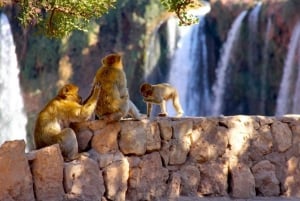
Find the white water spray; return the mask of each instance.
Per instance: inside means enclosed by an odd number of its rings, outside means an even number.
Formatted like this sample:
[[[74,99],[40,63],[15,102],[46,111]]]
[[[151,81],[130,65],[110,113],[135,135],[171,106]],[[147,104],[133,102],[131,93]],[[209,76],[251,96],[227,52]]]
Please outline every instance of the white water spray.
[[[182,26],[178,27],[179,35],[179,39],[177,43],[177,48],[174,55],[173,59],[171,63],[171,71],[168,82],[172,85],[179,91],[180,97],[180,101],[182,105],[185,115],[194,115],[193,113],[195,109],[193,104],[190,102],[192,98],[191,97],[187,98],[188,94],[188,89],[191,87],[190,84],[193,79],[192,77],[195,77],[193,69],[196,61],[198,61],[195,54],[197,49],[198,41],[198,36],[197,36],[202,17],[210,11],[210,6],[207,2],[206,6],[202,7],[198,10],[194,10],[193,14],[199,16],[200,22],[196,24],[189,26]],[[169,101],[167,105],[167,110],[170,116],[175,116],[176,114],[173,107],[171,102]]]
[[[190,73],[191,69],[193,65],[193,59],[190,58],[191,56],[192,41],[191,40],[193,33],[193,29],[198,26],[196,25],[191,26],[193,27],[189,27],[183,26],[179,27],[179,36],[180,38],[178,42],[178,48],[175,52],[174,55],[174,59],[172,60],[171,67],[171,71],[169,79],[169,83],[175,87],[180,93],[180,101],[184,110],[186,115],[186,102],[185,98],[187,94],[187,89],[189,80],[187,79]],[[172,116],[176,115],[171,103],[167,103],[167,112],[168,110],[170,116]]]
[[[249,43],[248,58],[249,68],[254,70],[254,69],[257,65],[257,54],[258,50],[257,46],[258,42],[258,24],[259,14],[262,6],[262,2],[258,2],[254,8],[253,8],[248,17],[249,25],[249,32],[250,30],[248,45]]]
[[[298,23],[295,27],[291,37],[290,42],[288,47],[288,51],[284,66],[284,70],[283,75],[281,82],[277,100],[276,111],[275,115],[283,115],[290,112],[289,108],[292,104],[292,100],[289,96],[293,93],[292,89],[292,85],[294,70],[294,62],[296,53],[299,46],[300,34],[300,23]]]
[[[10,25],[8,19],[6,15],[2,13],[0,16],[0,147],[3,142],[8,140],[23,139],[26,141],[26,129],[27,119],[24,113],[24,106],[19,83],[19,72],[16,53],[15,52],[15,47],[11,30]]]
[[[234,21],[228,34],[227,40],[223,46],[222,51],[223,51],[220,62],[219,62],[217,70],[217,76],[216,81],[213,87],[214,97],[215,98],[212,109],[212,115],[219,115],[222,111],[222,104],[225,87],[226,82],[225,81],[226,74],[229,61],[233,47],[239,36],[240,27],[243,20],[247,13],[246,9],[245,11],[241,12],[238,17]]]

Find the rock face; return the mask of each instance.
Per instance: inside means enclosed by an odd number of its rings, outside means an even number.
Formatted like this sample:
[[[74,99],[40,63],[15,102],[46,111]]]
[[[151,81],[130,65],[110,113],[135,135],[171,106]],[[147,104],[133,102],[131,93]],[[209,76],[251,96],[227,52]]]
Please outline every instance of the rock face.
[[[25,145],[24,141],[12,141],[10,142],[5,142],[0,148],[0,200],[20,200],[29,201],[34,200],[33,186],[33,182],[32,177],[27,159],[24,152],[25,150]]]
[[[300,116],[271,117],[253,116],[231,116],[227,117],[193,118],[173,118],[164,117],[153,120],[131,121],[127,120],[106,125],[100,120],[80,123],[73,125],[79,140],[83,140],[84,149],[89,151],[84,153],[76,160],[69,162],[64,162],[58,145],[54,145],[24,154],[25,145],[24,141],[13,141],[7,142],[0,147],[0,200],[84,200],[88,201],[101,200],[131,201],[168,199],[175,200],[182,196],[221,196],[246,199],[258,196],[283,196],[300,198],[300,158],[299,146],[300,138]]]
[[[37,200],[64,200],[63,176],[63,158],[60,151],[58,144],[47,147],[43,148],[36,152],[36,157],[32,163],[32,174],[33,176],[35,193]]]

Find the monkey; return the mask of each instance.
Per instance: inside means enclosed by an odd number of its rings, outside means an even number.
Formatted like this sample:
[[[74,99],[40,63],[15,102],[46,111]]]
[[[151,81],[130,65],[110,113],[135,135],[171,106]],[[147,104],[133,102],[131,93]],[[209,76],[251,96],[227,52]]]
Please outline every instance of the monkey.
[[[135,119],[139,120],[141,119],[141,115],[138,109],[130,99],[127,87],[127,82],[125,73],[123,67],[122,59],[122,55],[118,53],[114,53],[105,56],[102,60],[102,66],[98,69],[94,78],[93,85],[98,84],[101,86],[101,91],[100,93],[101,99],[98,100],[95,112],[96,116],[100,119],[104,119],[109,122],[112,121],[118,121],[125,117],[129,115]]]
[[[174,107],[177,113],[176,117],[180,117],[182,116],[184,112],[182,108],[179,100],[179,96],[178,92],[176,88],[167,83],[163,83],[152,85],[148,83],[143,83],[140,87],[140,92],[144,99],[143,99],[147,106],[147,117],[150,117],[150,115],[152,108],[152,104],[156,104],[160,105],[161,112],[158,116],[167,116],[168,114],[166,108],[166,101],[171,100],[172,100],[173,104]]]
[[[75,122],[79,122],[88,120],[94,112],[100,91],[100,86],[95,84],[92,90],[92,94],[82,106],[81,103],[81,98],[78,94],[79,89],[76,85],[72,84],[66,84],[60,89],[55,97],[51,100],[46,105],[40,112],[37,117],[35,124],[34,135],[34,139],[37,150],[38,149],[51,145],[55,144],[59,144],[62,154],[65,160],[68,161],[75,159],[78,155],[78,145],[76,137],[74,130],[69,127],[70,123]]]

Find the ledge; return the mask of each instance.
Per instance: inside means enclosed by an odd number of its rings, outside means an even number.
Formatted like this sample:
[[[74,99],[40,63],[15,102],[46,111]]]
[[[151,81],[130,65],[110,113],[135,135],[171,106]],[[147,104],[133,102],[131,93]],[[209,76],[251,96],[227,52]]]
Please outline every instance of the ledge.
[[[252,116],[236,115],[238,116],[174,118],[161,117],[150,120],[145,119],[141,121],[124,120],[116,123],[107,124],[99,120],[74,124],[72,126],[76,133],[80,150],[83,154],[79,159],[68,163],[64,163],[58,145],[54,145],[24,154],[25,145],[24,141],[13,141],[7,142],[0,147],[0,182],[0,200],[10,199],[15,200],[126,200],[135,201],[142,200],[177,199],[181,196],[188,198],[203,197],[243,198],[268,197],[272,198],[287,197],[300,198],[300,192],[300,157],[300,116],[292,115],[280,117]]]

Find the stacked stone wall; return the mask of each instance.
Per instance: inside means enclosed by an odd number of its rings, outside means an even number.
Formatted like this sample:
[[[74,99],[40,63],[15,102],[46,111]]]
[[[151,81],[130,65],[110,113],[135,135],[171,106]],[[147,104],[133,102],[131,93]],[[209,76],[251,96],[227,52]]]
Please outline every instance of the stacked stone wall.
[[[151,120],[134,121],[126,120],[116,123],[106,124],[100,120],[80,123],[71,125],[76,132],[80,150],[82,153],[79,159],[69,162],[64,162],[58,145],[54,145],[26,153],[24,141],[20,140],[5,142],[0,148],[0,200],[94,200],[128,200],[132,201],[147,200],[177,199],[181,196],[190,197],[209,197],[213,196],[234,198],[277,197],[281,196],[300,198],[300,116],[271,117],[259,116],[228,116],[229,117],[185,118],[159,118]]]

